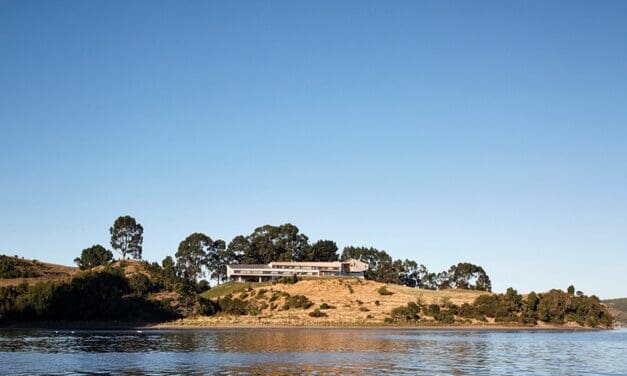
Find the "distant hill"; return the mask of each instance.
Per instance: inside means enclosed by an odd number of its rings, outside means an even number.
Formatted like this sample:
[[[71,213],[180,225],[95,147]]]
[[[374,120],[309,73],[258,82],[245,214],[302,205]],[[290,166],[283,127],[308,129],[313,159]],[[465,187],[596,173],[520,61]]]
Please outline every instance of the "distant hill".
[[[67,280],[78,272],[79,268],[42,262],[35,260],[25,259],[12,256],[0,255],[0,286],[4,286],[17,285],[25,282],[29,284],[33,284],[41,281],[62,280]]]
[[[601,301],[609,307],[611,312],[615,316],[617,321],[621,322],[623,325],[627,325],[627,298],[620,298],[616,299],[612,299]]]

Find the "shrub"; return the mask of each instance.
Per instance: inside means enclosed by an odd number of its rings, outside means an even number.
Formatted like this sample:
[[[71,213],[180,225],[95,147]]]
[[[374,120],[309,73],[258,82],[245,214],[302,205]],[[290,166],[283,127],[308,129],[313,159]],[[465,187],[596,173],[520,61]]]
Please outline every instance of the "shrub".
[[[416,303],[410,302],[405,306],[395,307],[390,313],[391,318],[390,319],[395,322],[397,321],[412,322],[418,321],[420,318],[419,314],[420,312],[420,307]]]
[[[446,324],[451,324],[455,322],[455,318],[453,313],[447,310],[441,310],[441,311],[437,313],[434,317],[435,320],[441,323]]]
[[[281,295],[281,293],[277,291],[278,292],[273,292],[273,293],[269,300],[271,302],[273,302],[278,299]]]
[[[282,308],[283,310],[287,310],[295,308],[299,308],[306,309],[310,308],[313,304],[306,296],[302,295],[295,295],[288,298],[287,298]]]
[[[141,297],[145,295],[149,292],[150,288],[150,280],[145,274],[141,273],[136,273],[129,277],[128,281],[131,292],[135,295]]]
[[[262,288],[258,290],[256,296],[258,298],[264,297],[266,292],[267,292],[267,290]]]
[[[211,289],[211,287],[208,281],[204,279],[200,281],[199,281],[197,285],[197,291],[198,293],[202,293]]]
[[[393,295],[393,292],[387,290],[386,286],[382,286],[376,291],[381,295],[386,296]]]
[[[354,289],[352,288],[351,284],[347,284],[347,286],[349,290],[349,291],[352,295],[354,293]]]
[[[426,315],[429,316],[434,317],[440,313],[440,306],[436,304],[431,304],[423,308],[422,312]]]
[[[368,307],[362,306],[358,309],[361,311],[365,312],[369,312],[371,310],[367,308]]]
[[[281,277],[272,283],[290,284],[294,284],[298,282],[299,280],[298,276],[296,275],[293,275],[289,276]]]
[[[325,317],[329,316],[325,313],[321,311],[317,308],[314,311],[310,312],[309,311],[309,316],[318,318],[321,317]]]
[[[374,302],[376,306],[379,306],[380,305],[380,301],[379,300],[375,300],[375,302]]]
[[[329,309],[334,309],[337,307],[328,304],[326,303],[322,303],[320,306],[321,311],[322,310]]]

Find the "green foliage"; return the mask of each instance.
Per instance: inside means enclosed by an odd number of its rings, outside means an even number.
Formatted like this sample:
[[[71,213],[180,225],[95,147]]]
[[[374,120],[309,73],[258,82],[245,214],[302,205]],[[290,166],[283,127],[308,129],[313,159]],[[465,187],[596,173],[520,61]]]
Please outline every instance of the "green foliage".
[[[381,286],[377,291],[380,295],[385,296],[393,295],[393,292],[387,290],[386,286]]]
[[[67,282],[55,283],[40,283],[30,286],[25,284],[18,286],[0,287],[0,316],[9,321],[38,320],[70,320],[74,321],[123,320],[137,322],[146,322],[173,318],[177,316],[174,312],[159,304],[128,295],[131,290],[129,282],[124,276],[121,270],[113,269],[102,272],[82,274]]]
[[[75,259],[74,261],[81,270],[90,269],[98,266],[105,265],[109,264],[112,260],[113,256],[112,252],[106,249],[100,245],[95,245],[82,250],[80,257]]]
[[[305,248],[302,253],[300,259],[297,261],[338,261],[338,253],[337,255],[338,248],[335,242],[328,240],[319,240],[313,244],[309,247]]]
[[[440,279],[438,288],[443,289],[449,288],[468,289],[486,291],[491,291],[491,282],[489,277],[482,267],[469,263],[459,263],[456,265],[451,266],[447,272],[443,272],[437,277]]]
[[[422,311],[425,315],[429,316],[434,317],[440,313],[440,306],[436,304],[431,304],[429,305],[424,307]]]
[[[208,253],[215,244],[211,238],[202,233],[193,233],[180,242],[176,256],[177,275],[189,281],[195,281],[200,277],[204,275],[203,266],[207,264]]]
[[[244,300],[239,298],[233,298],[230,294],[216,301],[218,305],[220,311],[226,314],[235,315],[249,315],[253,316],[259,314],[259,309],[255,305]]]
[[[197,313],[201,315],[208,316],[212,316],[219,312],[221,308],[219,304],[209,299],[204,298],[202,295],[197,295],[197,300],[198,304]]]
[[[111,246],[122,254],[122,258],[125,259],[127,254],[136,259],[141,259],[142,255],[143,232],[143,228],[140,224],[136,222],[136,219],[130,216],[120,216],[115,221],[113,225],[110,229],[111,239]]]
[[[274,281],[273,283],[288,284],[294,284],[298,282],[300,280],[298,276],[294,274],[295,275],[281,277]]]
[[[286,310],[299,308],[306,309],[310,308],[313,304],[306,296],[302,295],[295,295],[287,297],[285,302],[282,307],[283,310]]]
[[[575,287],[572,285],[570,285],[567,289],[567,293],[571,295],[574,295],[575,293]]]
[[[197,284],[197,291],[198,293],[202,293],[211,289],[210,282],[204,279],[202,280],[200,280]]]
[[[441,310],[441,311],[437,313],[434,317],[435,320],[440,323],[447,324],[453,324],[455,321],[455,317],[453,313],[449,310]]]
[[[309,316],[317,318],[323,317],[327,317],[328,316],[325,312],[319,311],[321,310],[317,308],[311,312],[309,312]]]
[[[417,322],[420,318],[419,314],[420,312],[420,308],[417,304],[413,302],[409,302],[406,306],[397,307],[391,310],[390,315],[390,322]]]
[[[246,237],[241,235],[233,239],[229,247],[237,254],[241,254],[241,262],[247,264],[265,264],[275,261],[292,261],[301,260],[309,249],[308,237],[300,232],[296,226],[288,223],[278,226],[266,225],[256,228],[253,233]]]
[[[150,291],[151,287],[151,283],[149,278],[145,274],[141,273],[137,273],[132,275],[128,278],[128,282],[131,293],[137,296],[142,297],[146,295]]]
[[[330,309],[334,309],[337,307],[327,304],[328,303],[323,303],[320,305],[320,309],[323,310]]]
[[[20,259],[3,255],[0,255],[0,278],[25,278],[38,277],[39,273],[37,272],[32,263]]]

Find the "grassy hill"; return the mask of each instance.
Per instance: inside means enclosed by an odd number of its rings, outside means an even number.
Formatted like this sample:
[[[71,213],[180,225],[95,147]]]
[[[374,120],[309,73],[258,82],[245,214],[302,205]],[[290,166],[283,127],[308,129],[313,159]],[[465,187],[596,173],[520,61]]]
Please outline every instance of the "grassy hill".
[[[34,284],[41,281],[68,280],[78,272],[79,268],[48,263],[44,263],[37,260],[31,260],[10,256],[0,255],[0,286],[7,286],[18,285],[22,283]]]
[[[231,325],[235,324],[246,325],[316,325],[320,326],[341,325],[355,326],[366,325],[382,325],[392,309],[417,301],[427,304],[435,304],[442,305],[448,302],[458,305],[465,303],[471,303],[479,296],[491,293],[467,290],[448,290],[438,291],[417,289],[398,285],[389,285],[369,280],[328,278],[329,279],[306,279],[294,284],[270,283],[246,283],[230,282],[216,287],[202,294],[205,299],[222,299],[228,295],[255,304],[259,309],[259,315],[227,315],[201,316],[178,321],[176,325],[200,326],[207,325]],[[281,309],[288,304],[303,296],[312,305],[307,309]],[[309,314],[318,307],[333,307],[321,310],[327,317],[313,317]],[[389,294],[381,294],[382,289],[387,290]]]
[[[604,300],[603,303],[607,305],[612,313],[616,318],[616,320],[623,324],[623,325],[627,325],[627,298],[620,298],[616,299]]]

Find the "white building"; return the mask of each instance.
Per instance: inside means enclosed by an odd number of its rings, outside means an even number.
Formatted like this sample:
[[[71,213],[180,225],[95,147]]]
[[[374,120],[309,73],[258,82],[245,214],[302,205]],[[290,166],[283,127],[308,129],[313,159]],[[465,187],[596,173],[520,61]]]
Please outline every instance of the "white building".
[[[282,277],[295,275],[303,277],[345,276],[363,278],[363,274],[368,268],[368,264],[354,259],[344,260],[346,261],[322,262],[272,262],[268,264],[235,264],[227,265],[227,279],[234,281],[257,281],[259,282],[273,280]]]

